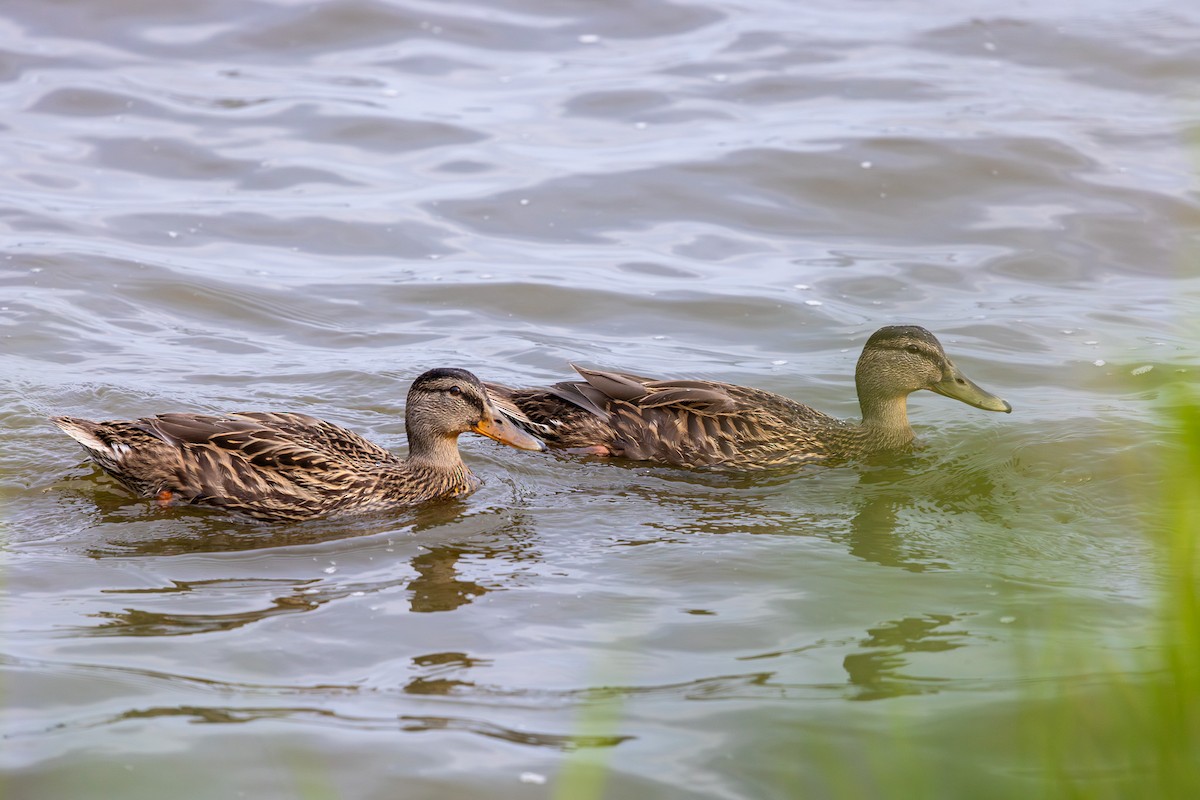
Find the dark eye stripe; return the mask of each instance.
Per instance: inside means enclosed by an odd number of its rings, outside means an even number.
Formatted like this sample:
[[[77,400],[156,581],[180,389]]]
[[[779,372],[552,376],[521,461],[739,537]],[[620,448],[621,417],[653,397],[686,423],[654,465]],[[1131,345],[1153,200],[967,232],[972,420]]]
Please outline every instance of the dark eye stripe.
[[[484,414],[484,405],[482,400],[477,394],[464,391],[460,386],[451,386],[441,390],[448,394],[459,397],[478,410],[481,416]]]

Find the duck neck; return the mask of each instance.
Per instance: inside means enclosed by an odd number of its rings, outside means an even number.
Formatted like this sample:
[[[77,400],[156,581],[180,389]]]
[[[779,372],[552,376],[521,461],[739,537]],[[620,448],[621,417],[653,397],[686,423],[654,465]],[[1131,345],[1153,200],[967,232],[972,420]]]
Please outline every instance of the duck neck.
[[[410,466],[433,472],[446,473],[455,473],[461,471],[469,472],[462,460],[458,449],[457,436],[418,436],[410,436],[407,462]]]
[[[474,490],[480,483],[462,460],[457,447],[457,437],[435,437],[430,439],[410,439],[409,453],[405,463],[403,482],[410,484],[414,476],[419,484],[424,485],[432,497],[460,494]]]
[[[902,395],[885,398],[874,398],[860,394],[860,407],[862,411],[862,428],[873,449],[892,449],[902,447],[910,443],[915,438],[907,416],[907,395]]]

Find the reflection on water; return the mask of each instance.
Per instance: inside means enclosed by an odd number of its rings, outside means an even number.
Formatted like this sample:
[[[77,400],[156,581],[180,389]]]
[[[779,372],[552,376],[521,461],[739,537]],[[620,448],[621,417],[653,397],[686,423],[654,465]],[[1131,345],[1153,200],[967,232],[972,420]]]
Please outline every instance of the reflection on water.
[[[882,455],[846,474],[857,483],[836,494],[820,491],[822,467],[750,476],[729,476],[699,473],[690,481],[651,472],[664,480],[626,489],[639,500],[670,511],[654,515],[646,524],[662,534],[710,533],[820,536],[846,545],[849,553],[871,563],[917,572],[951,569],[946,556],[936,550],[936,538],[920,527],[923,521],[956,528],[966,537],[980,520],[999,527],[1007,524],[1004,516],[1014,501],[1010,467],[976,455],[931,455]]]
[[[941,653],[965,646],[966,630],[942,630],[945,626],[957,621],[955,616],[930,614],[919,618],[907,618],[889,622],[867,630],[868,637],[860,641],[859,646],[865,651],[848,654],[842,662],[854,691],[848,696],[855,700],[875,700],[911,694],[923,694],[937,691],[947,679],[932,677],[919,678],[904,674],[902,670],[907,666],[906,653]]]
[[[231,587],[239,589],[248,587],[256,589],[255,594],[260,594],[258,584],[292,583],[303,596],[295,594],[273,598],[269,606],[234,613],[212,614],[160,613],[128,608],[118,612],[104,611],[92,615],[105,621],[98,626],[74,630],[74,635],[102,636],[173,636],[228,631],[278,615],[313,610],[333,598],[327,593],[308,595],[310,589],[300,588],[315,581],[286,582],[278,579],[258,582],[235,581],[231,582],[208,580],[192,586],[177,583],[176,588],[160,590],[165,592],[186,591],[220,591]],[[121,590],[105,590],[111,593]],[[132,590],[143,592],[150,590]]]
[[[524,543],[529,535],[522,535],[521,516],[508,518],[492,532],[502,544],[494,546],[480,543],[463,546],[420,546],[408,562],[417,577],[401,577],[373,582],[335,582],[316,579],[252,578],[173,581],[168,587],[103,590],[106,595],[174,595],[187,592],[218,597],[227,603],[231,595],[261,596],[264,591],[280,585],[291,590],[288,594],[272,597],[266,605],[233,613],[210,614],[162,613],[130,608],[92,614],[105,621],[99,626],[75,629],[74,635],[109,636],[169,636],[228,631],[282,614],[315,610],[328,603],[347,598],[384,594],[400,588],[408,589],[411,610],[416,613],[453,611],[504,585],[486,585],[463,578],[463,563],[494,562],[490,568],[495,573],[495,563],[508,562],[517,567],[524,560],[536,557]],[[333,536],[309,532],[259,532],[260,539],[233,539],[240,545],[226,550],[292,547],[303,544],[342,540],[347,535],[344,530]],[[155,542],[154,546],[122,547],[124,554],[132,551],[142,556],[158,553],[221,552],[222,537],[205,536],[186,540],[189,544],[200,543],[198,547],[181,547],[182,540]],[[417,530],[442,514],[424,509]],[[355,536],[372,536],[378,533],[359,530]],[[318,523],[303,523],[318,528]]]
[[[479,550],[468,551],[458,548],[441,547],[431,549],[413,558],[410,563],[419,575],[407,584],[412,594],[411,607],[414,612],[428,612],[449,611],[471,602],[489,590],[478,583],[460,578],[456,566],[459,559],[481,556]]]
[[[517,547],[476,548],[438,547],[416,554],[409,562],[418,577],[370,583],[345,583],[327,584],[317,579],[235,579],[228,581],[173,582],[172,587],[159,589],[106,589],[106,594],[161,594],[194,593],[228,597],[230,590],[249,589],[253,595],[262,595],[262,589],[281,583],[292,589],[292,594],[273,597],[266,606],[233,613],[211,614],[159,613],[130,608],[115,612],[95,613],[104,623],[95,627],[78,628],[74,633],[89,636],[183,636],[187,634],[226,631],[283,614],[315,610],[332,601],[381,593],[405,587],[410,591],[410,606],[415,613],[448,612],[475,600],[492,590],[472,581],[464,581],[456,567],[460,559],[510,559]]]
[[[460,717],[420,716],[368,716],[347,714],[319,707],[298,706],[238,707],[210,706],[177,706],[132,709],[110,717],[90,720],[71,727],[80,730],[95,728],[119,728],[124,723],[150,719],[180,719],[197,724],[233,724],[260,723],[273,720],[362,731],[397,731],[402,732],[459,731],[520,745],[568,751],[583,749],[613,747],[636,737],[628,736],[558,734],[512,729],[482,720]]]
[[[488,659],[474,658],[464,653],[448,652],[417,656],[412,659],[413,665],[420,673],[403,687],[404,692],[420,695],[439,695],[443,696],[461,692],[475,686],[474,682],[455,679],[445,676],[478,667],[485,666],[492,662]]]
[[[849,552],[856,557],[878,564],[897,567],[916,572],[932,569],[945,569],[949,566],[932,551],[906,535],[908,531],[900,523],[900,515],[905,508],[924,498],[910,494],[906,497],[894,487],[897,482],[902,483],[908,473],[901,467],[867,469],[860,473],[861,499],[850,522],[849,530],[842,536],[847,542]]]
[[[446,730],[464,731],[513,743],[568,750],[585,748],[612,747],[635,738],[631,736],[558,735],[514,730],[479,720],[456,717],[433,717],[401,716],[400,720],[401,730],[420,732]]]
[[[997,482],[997,475],[988,475],[989,465],[972,456],[952,457],[928,456],[862,470],[859,474],[860,489],[848,530],[844,535],[833,535],[835,540],[845,540],[852,555],[880,565],[898,567],[915,572],[951,569],[951,564],[933,548],[928,532],[913,526],[913,520],[931,519],[931,514],[937,515],[939,523],[956,527],[966,536],[981,518],[991,525],[1005,526],[1004,514],[1013,502],[1012,490]],[[940,476],[945,478],[931,483],[927,476]],[[914,475],[927,477],[913,481]]]
[[[88,551],[92,557],[165,556],[192,553],[211,553],[299,546],[334,541],[342,538],[372,536],[399,529],[409,529],[415,532],[439,526],[460,517],[467,506],[457,499],[448,499],[413,509],[403,508],[393,512],[337,517],[287,524],[263,523],[214,510],[182,505],[162,507],[153,501],[136,498],[118,488],[112,480],[98,471],[92,471],[93,480],[71,482],[70,491],[85,493],[95,504],[93,523],[114,531],[104,544]],[[123,538],[134,532],[142,535],[138,538]]]

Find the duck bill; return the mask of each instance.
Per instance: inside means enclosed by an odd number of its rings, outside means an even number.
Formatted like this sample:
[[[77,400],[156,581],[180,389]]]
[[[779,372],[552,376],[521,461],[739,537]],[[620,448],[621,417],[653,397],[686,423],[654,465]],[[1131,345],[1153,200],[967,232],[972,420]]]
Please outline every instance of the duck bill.
[[[980,409],[999,412],[1011,413],[1012,407],[1008,402],[988,392],[963,375],[956,366],[950,365],[945,377],[939,382],[929,387],[934,392],[960,401]]]
[[[520,428],[505,417],[497,415],[491,418],[483,419],[471,427],[472,431],[518,449],[538,451],[546,451],[546,445],[539,439]]]

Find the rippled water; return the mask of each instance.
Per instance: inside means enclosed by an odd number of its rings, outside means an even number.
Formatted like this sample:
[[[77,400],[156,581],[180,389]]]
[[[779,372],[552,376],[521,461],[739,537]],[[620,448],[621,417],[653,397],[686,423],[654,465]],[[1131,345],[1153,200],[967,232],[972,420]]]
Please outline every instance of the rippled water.
[[[120,796],[581,797],[571,771],[592,764],[610,797],[870,796],[889,780],[877,736],[902,726],[932,796],[1022,796],[1032,786],[1013,703],[1032,685],[1074,686],[1142,644],[1159,575],[1143,532],[1153,525],[1154,466],[1171,437],[1158,393],[1169,383],[1195,380],[1194,318],[1200,312],[1195,77],[1200,71],[1200,7],[1170,1],[1067,3],[793,2],[602,3],[369,1],[17,2],[0,11],[0,242],[3,605],[1,778],[13,797]],[[929,326],[971,378],[1013,403],[1012,416],[991,415],[924,393],[909,404],[925,450],[876,464],[745,479],[518,452],[464,437],[461,448],[486,485],[468,499],[395,515],[266,527],[130,500],[44,421],[51,412],[120,418],[170,410],[291,409],[328,418],[401,450],[407,382],[431,365],[467,366],[485,378],[529,386],[566,377],[570,361],[667,376],[716,378],[779,391],[841,416],[857,415],[851,371],[866,335],[894,321]],[[1052,642],[1079,655],[1071,670],[1038,658]]]

